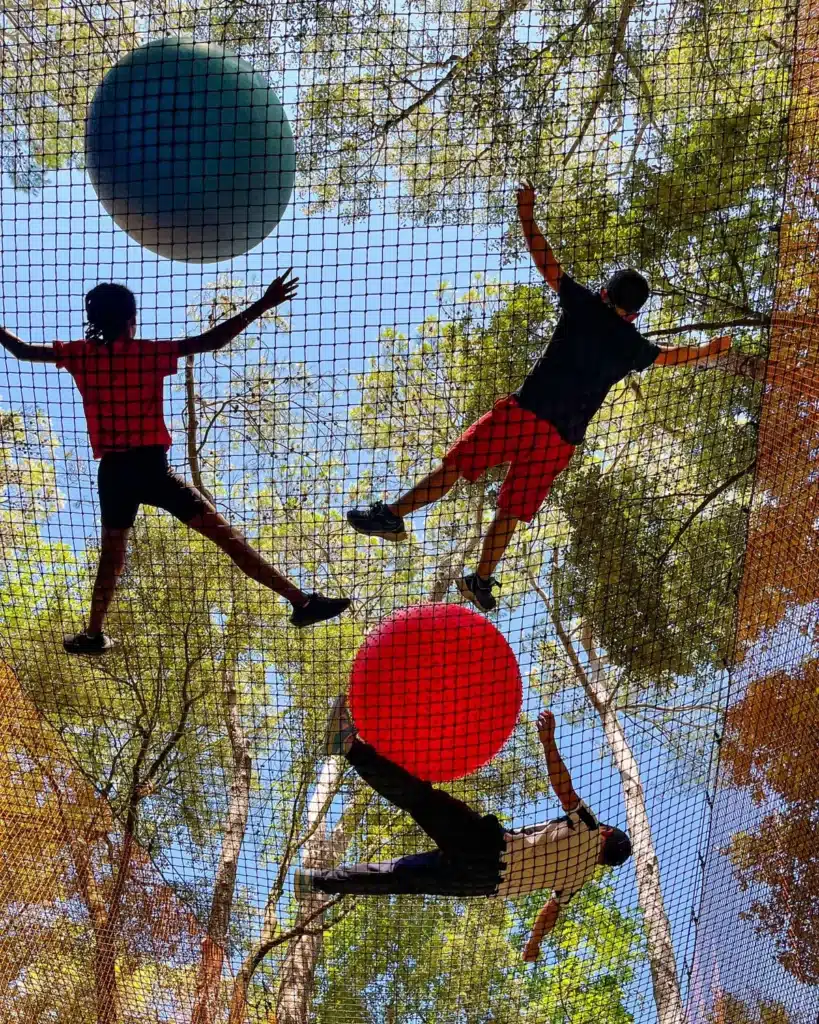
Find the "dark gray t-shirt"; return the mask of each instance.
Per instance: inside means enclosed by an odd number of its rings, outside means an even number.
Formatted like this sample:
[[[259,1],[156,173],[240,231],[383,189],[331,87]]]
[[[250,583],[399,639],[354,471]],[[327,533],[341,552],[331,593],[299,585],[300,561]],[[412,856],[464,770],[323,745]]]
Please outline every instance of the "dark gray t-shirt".
[[[600,296],[563,273],[558,294],[562,313],[550,342],[515,395],[521,407],[552,423],[566,442],[577,445],[582,441],[589,423],[602,405],[610,389],[631,372],[644,370],[654,362],[661,350],[642,336],[637,329],[604,303]]]

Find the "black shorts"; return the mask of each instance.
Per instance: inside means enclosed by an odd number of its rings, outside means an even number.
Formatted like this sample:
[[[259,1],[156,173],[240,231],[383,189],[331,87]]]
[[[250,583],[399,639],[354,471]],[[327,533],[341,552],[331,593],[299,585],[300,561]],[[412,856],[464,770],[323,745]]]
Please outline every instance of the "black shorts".
[[[140,504],[145,504],[164,509],[185,523],[212,507],[199,492],[171,470],[163,446],[150,446],[104,454],[99,465],[98,480],[102,525],[110,529],[127,529],[133,527]]]

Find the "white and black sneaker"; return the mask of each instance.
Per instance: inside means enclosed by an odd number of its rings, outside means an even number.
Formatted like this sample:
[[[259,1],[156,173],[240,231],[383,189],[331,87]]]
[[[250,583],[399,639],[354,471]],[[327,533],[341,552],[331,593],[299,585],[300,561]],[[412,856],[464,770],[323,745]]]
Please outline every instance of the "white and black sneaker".
[[[312,872],[299,868],[294,872],[293,881],[294,894],[295,898],[298,902],[304,902],[317,893],[312,883]]]
[[[346,755],[358,735],[349,713],[347,705],[346,696],[342,694],[335,701],[328,720],[324,742],[325,752],[329,755]]]
[[[368,509],[352,509],[347,514],[347,521],[357,532],[366,536],[378,537],[389,541],[396,542],[405,540],[407,536],[403,519],[391,512],[386,504],[380,501],[375,503]]]
[[[493,576],[483,580],[476,572],[457,581],[457,587],[462,596],[483,611],[489,612],[495,609],[497,602],[492,593],[493,586],[501,586]]]
[[[102,632],[93,634],[83,632],[64,637],[63,644],[65,651],[70,654],[82,655],[99,656],[106,654],[116,646],[116,641]]]

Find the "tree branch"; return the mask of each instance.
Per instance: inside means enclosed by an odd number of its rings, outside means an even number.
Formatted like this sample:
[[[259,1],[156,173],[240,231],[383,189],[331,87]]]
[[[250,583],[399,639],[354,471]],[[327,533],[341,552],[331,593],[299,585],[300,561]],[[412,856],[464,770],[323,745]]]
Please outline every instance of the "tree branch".
[[[672,328],[656,329],[642,332],[644,337],[665,337],[693,331],[716,330],[732,327],[770,327],[770,317],[766,315],[761,315],[757,318],[743,318],[714,322],[703,321],[691,323]]]
[[[575,140],[563,160],[563,166],[566,167],[581,144],[589,128],[606,96],[611,84],[614,73],[617,58],[621,51],[630,16],[637,0],[625,0],[621,10],[616,32],[606,70],[601,80],[587,115]]]
[[[499,11],[497,16],[474,45],[463,57],[457,58],[445,75],[424,92],[411,104],[386,120],[377,135],[384,137],[394,128],[409,117],[436,95],[439,91],[456,78],[459,73],[489,37],[498,34],[508,20],[527,5],[527,0],[512,0],[507,6]]]
[[[756,458],[749,465],[735,473],[707,494],[699,504],[691,513],[658,560],[658,565],[661,567],[680,539],[697,517],[708,505],[755,468]]]

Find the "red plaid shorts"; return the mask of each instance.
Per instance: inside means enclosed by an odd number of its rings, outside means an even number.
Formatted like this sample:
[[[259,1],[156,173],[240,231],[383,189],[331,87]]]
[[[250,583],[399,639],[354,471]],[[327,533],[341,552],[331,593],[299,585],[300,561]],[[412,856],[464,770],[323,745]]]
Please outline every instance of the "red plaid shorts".
[[[444,458],[444,464],[456,468],[464,478],[473,482],[488,469],[508,462],[509,466],[498,500],[498,508],[509,516],[528,522],[532,519],[546,498],[556,477],[565,469],[576,447],[566,442],[553,425],[521,407],[514,396],[507,396],[496,403],[493,408],[465,431]]]

